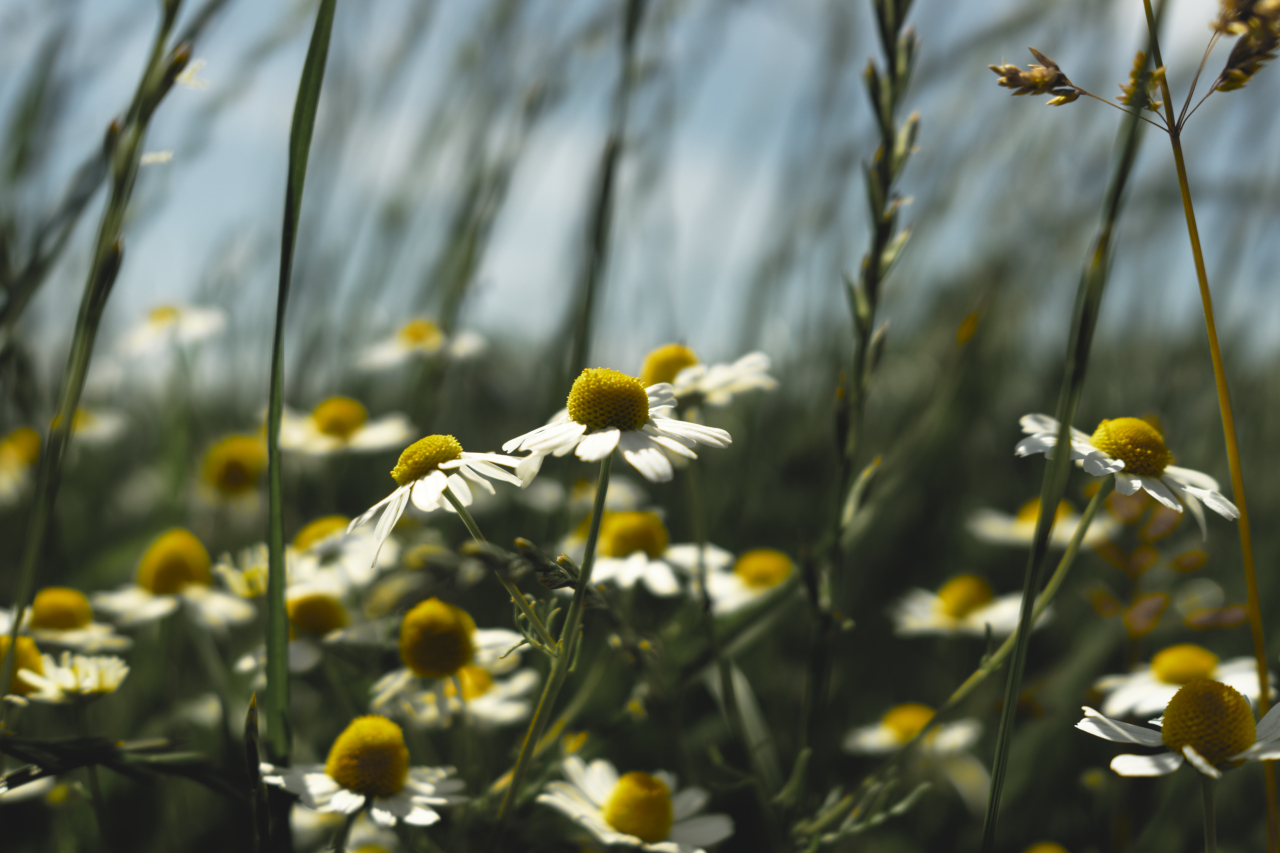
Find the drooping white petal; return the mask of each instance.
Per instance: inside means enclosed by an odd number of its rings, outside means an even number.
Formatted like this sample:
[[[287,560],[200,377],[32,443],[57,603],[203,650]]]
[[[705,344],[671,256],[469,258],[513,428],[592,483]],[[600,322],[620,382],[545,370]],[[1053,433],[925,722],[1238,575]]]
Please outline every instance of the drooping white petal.
[[[1164,475],[1172,478],[1183,484],[1210,491],[1221,492],[1221,488],[1217,480],[1211,476],[1202,472],[1172,465],[1167,465],[1164,470]]]
[[[1163,742],[1161,734],[1152,730],[1111,719],[1086,706],[1082,708],[1085,717],[1076,724],[1076,728],[1113,742],[1132,743],[1148,746],[1162,746]]]
[[[1175,771],[1183,764],[1185,758],[1180,754],[1167,752],[1150,756],[1127,754],[1117,755],[1110,763],[1111,769],[1119,775],[1129,777],[1142,777],[1166,775]]]
[[[610,454],[618,446],[622,431],[615,427],[608,428],[590,433],[583,437],[577,446],[576,456],[583,461],[592,462],[599,461]]]
[[[1178,512],[1182,512],[1182,506],[1169,488],[1157,477],[1143,475],[1139,477],[1143,488],[1160,503],[1168,508]],[[1116,476],[1118,482],[1120,474]]]
[[[1214,767],[1189,744],[1182,747],[1182,753],[1191,764],[1201,773],[1214,779],[1221,779],[1222,773]]]
[[[1199,500],[1183,485],[1168,477],[1163,477],[1163,482],[1184,506],[1188,509],[1195,520],[1202,534],[1202,540],[1207,539],[1207,528],[1203,508]]]

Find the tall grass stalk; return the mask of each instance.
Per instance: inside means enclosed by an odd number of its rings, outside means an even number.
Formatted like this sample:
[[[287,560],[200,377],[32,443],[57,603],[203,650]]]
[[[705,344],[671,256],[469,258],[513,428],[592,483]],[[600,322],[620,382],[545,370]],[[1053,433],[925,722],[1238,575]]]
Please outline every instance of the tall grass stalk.
[[[1216,326],[1206,267],[1198,231],[1180,135],[1187,112],[1184,107],[1182,119],[1175,120],[1171,92],[1165,75],[1160,78],[1168,134],[1176,167],[1179,189],[1192,251],[1205,323],[1234,499],[1239,512],[1238,525],[1242,560],[1248,597],[1246,608],[1260,685],[1269,683],[1265,638],[1254,561],[1252,538],[1233,414]],[[1280,853],[1280,811],[1277,804],[1277,789],[1273,761],[1263,761],[1269,853]],[[1143,0],[1150,34],[1152,55],[1157,68],[1163,64],[1158,43],[1156,19],[1149,0]],[[1266,715],[1271,703],[1267,690],[1261,690],[1258,699],[1258,715]],[[1193,93],[1188,92],[1188,104]]]
[[[993,851],[1001,797],[1033,618],[1034,602],[1044,570],[1055,511],[1065,492],[1070,466],[1070,430],[1077,411],[1102,298],[1109,272],[1112,238],[1140,140],[1141,118],[1135,110],[1126,119],[1119,136],[1120,155],[1113,172],[1104,205],[1099,230],[1078,287],[1056,416],[1059,423],[1058,452],[1046,462],[1040,497],[1041,502],[1034,539],[1026,569],[1018,628],[1012,639],[1013,647],[993,762],[988,806],[984,822],[982,848],[985,853]]]

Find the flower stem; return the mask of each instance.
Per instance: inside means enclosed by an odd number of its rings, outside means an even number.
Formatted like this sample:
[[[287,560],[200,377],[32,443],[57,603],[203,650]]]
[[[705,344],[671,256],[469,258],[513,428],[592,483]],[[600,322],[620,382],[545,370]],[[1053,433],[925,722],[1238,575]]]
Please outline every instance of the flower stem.
[[[355,821],[363,809],[358,809],[347,816],[335,833],[332,844],[332,850],[336,853],[345,853],[348,838],[353,825]]]
[[[107,813],[104,799],[102,793],[96,764],[90,763],[86,767],[92,804],[103,848],[109,851],[116,849],[110,840],[107,828]],[[81,737],[89,738],[89,729],[87,721],[87,707],[83,701],[78,701],[75,707],[75,712],[78,731]]]
[[[556,699],[575,656],[574,651],[581,622],[586,591],[589,587],[608,487],[613,453],[601,460],[594,499],[592,516],[576,590],[568,610],[560,636],[558,652],[522,744],[509,784],[499,808],[491,850],[494,849],[501,832],[516,804],[520,786],[526,773],[536,745],[540,740],[547,725]]]
[[[1217,853],[1218,849],[1216,835],[1216,827],[1215,794],[1217,780],[1205,774],[1199,774],[1201,782],[1204,825],[1205,847],[1206,853]]]
[[[542,621],[532,609],[524,595],[511,581],[495,570],[494,574],[535,630],[546,649],[551,650],[556,644]],[[442,494],[455,509],[475,541],[484,545],[487,541],[474,519],[468,510],[447,485]]]

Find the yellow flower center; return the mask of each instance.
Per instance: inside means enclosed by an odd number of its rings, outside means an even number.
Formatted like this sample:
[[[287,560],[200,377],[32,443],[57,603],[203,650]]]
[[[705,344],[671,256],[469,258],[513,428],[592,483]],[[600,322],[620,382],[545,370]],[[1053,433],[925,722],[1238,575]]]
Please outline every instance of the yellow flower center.
[[[267,446],[259,436],[247,434],[236,434],[224,437],[211,446],[205,455],[202,468],[202,476],[205,482],[211,486],[223,497],[234,498],[254,491],[267,465]]]
[[[453,674],[473,660],[475,623],[464,610],[433,597],[420,603],[406,614],[401,626],[399,645],[401,659],[412,671],[421,676],[442,678]]]
[[[1168,684],[1184,685],[1196,679],[1202,679],[1210,677],[1216,669],[1219,659],[1215,654],[1195,644],[1180,644],[1163,649],[1153,657],[1150,666],[1152,674],[1161,681]]]
[[[32,606],[31,627],[39,629],[68,630],[83,628],[92,622],[92,609],[88,599],[83,593],[75,589],[60,587],[48,587],[40,591],[35,597]]]
[[[736,561],[732,570],[748,587],[759,589],[767,589],[778,585],[788,578],[794,569],[789,557],[781,552],[770,549],[756,549],[743,553]]]
[[[293,542],[294,548],[300,551],[305,550],[329,537],[346,530],[350,522],[348,517],[340,515],[331,515],[316,519],[306,525],[297,533]]]
[[[945,613],[955,619],[960,619],[993,600],[993,590],[985,580],[973,575],[961,575],[948,580],[939,591],[938,595]]]
[[[1025,523],[1035,524],[1039,518],[1041,502],[1039,498],[1034,498],[1023,505],[1016,514],[1016,520]],[[1067,501],[1061,500],[1054,514],[1053,525],[1055,526],[1073,513],[1073,507]]]
[[[660,347],[652,351],[645,357],[640,374],[640,382],[645,387],[659,383],[671,383],[682,369],[698,364],[698,359],[691,349],[681,344],[671,343]]]
[[[1196,679],[1183,686],[1168,703],[1163,719],[1162,740],[1169,749],[1180,753],[1185,745],[1191,745],[1210,765],[1238,767],[1243,760],[1231,762],[1227,760],[1252,746],[1256,737],[1256,726],[1249,702],[1232,687],[1215,681]]]
[[[603,809],[603,817],[609,825],[620,832],[637,837],[647,843],[656,843],[666,839],[673,821],[673,812],[670,791],[664,781],[642,772],[631,771],[623,775],[615,785]]]
[[[315,407],[312,413],[312,418],[318,430],[327,435],[346,440],[368,420],[368,413],[364,406],[356,400],[341,396],[335,396],[325,400]]]
[[[593,431],[613,427],[623,430],[639,430],[649,419],[648,398],[643,384],[637,379],[617,371],[605,368],[584,369],[574,382],[567,401],[567,408],[571,419]]]
[[[598,553],[604,556],[618,558],[627,556],[637,551],[642,551],[652,558],[658,558],[666,551],[669,540],[668,532],[659,516],[652,512],[628,512],[607,513],[603,516],[599,538]]]
[[[493,679],[489,672],[482,668],[474,665],[468,664],[458,669],[455,675],[461,684],[463,699],[468,702],[484,695],[493,687]],[[457,695],[457,690],[451,678],[444,684],[444,692],[446,696],[453,697]]]
[[[174,528],[161,535],[146,551],[139,565],[137,576],[137,584],[156,595],[174,595],[188,584],[211,585],[209,554],[199,539],[186,529]]]
[[[151,322],[160,325],[166,325],[175,322],[178,318],[180,313],[178,308],[172,305],[161,305],[151,310],[148,315]]]
[[[1172,461],[1172,455],[1168,450],[1159,431],[1146,421],[1137,418],[1125,417],[1109,420],[1103,419],[1089,441],[1092,445],[1108,455],[1125,463],[1124,472],[1131,475],[1159,476]]]
[[[443,335],[437,325],[430,321],[423,319],[413,319],[400,328],[396,337],[405,344],[434,352],[443,344]]]
[[[286,603],[288,617],[293,626],[317,637],[323,637],[331,631],[344,627],[349,623],[349,617],[346,609],[335,596],[321,593],[311,593],[289,599]]]
[[[399,792],[403,787],[408,774],[409,755],[400,727],[383,716],[370,715],[355,718],[337,738],[330,749],[324,771],[341,786],[351,791],[371,797],[387,797]]]
[[[919,703],[907,703],[893,707],[882,717],[881,724],[891,730],[899,743],[904,744],[913,738],[928,724],[935,714],[934,709]]]
[[[44,674],[42,659],[38,647],[32,638],[25,636],[18,636],[16,648],[13,673],[11,677],[8,692],[12,694],[27,695],[36,689],[18,677],[18,670],[25,669],[40,675]],[[5,633],[0,636],[0,661],[8,654],[10,641],[9,634]]]
[[[1039,842],[1026,849],[1023,853],[1068,853],[1067,849],[1061,845],[1053,842]]]
[[[82,408],[78,408],[73,412],[71,431],[75,433],[93,425],[98,420],[92,413]],[[52,429],[57,429],[61,423],[61,416],[56,414],[50,423]]]
[[[419,440],[404,450],[391,473],[397,484],[402,486],[420,479],[437,469],[440,464],[459,458],[464,449],[452,435],[431,435]]]
[[[7,456],[18,461],[29,465],[37,461],[40,452],[41,440],[40,436],[35,430],[28,427],[20,427],[10,432],[0,443],[0,456]]]

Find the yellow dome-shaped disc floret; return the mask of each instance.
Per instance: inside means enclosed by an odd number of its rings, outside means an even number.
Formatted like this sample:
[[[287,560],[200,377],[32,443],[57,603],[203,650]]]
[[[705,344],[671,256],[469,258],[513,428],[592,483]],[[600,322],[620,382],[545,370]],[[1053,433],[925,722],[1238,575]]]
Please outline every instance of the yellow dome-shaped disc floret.
[[[905,703],[892,708],[881,718],[881,724],[891,730],[899,743],[906,743],[918,734],[932,719],[935,714],[934,708],[918,703]]]
[[[348,517],[340,515],[330,515],[313,520],[302,528],[295,536],[292,546],[299,551],[306,550],[317,543],[346,530],[350,522]]]
[[[1209,678],[1216,670],[1219,660],[1218,656],[1200,646],[1193,644],[1178,644],[1164,649],[1153,656],[1150,666],[1152,674],[1161,681],[1170,684],[1184,685],[1195,679]]]
[[[459,668],[455,675],[461,684],[463,699],[468,702],[487,694],[493,686],[493,677],[484,668],[469,664]],[[444,692],[446,696],[453,697],[457,695],[457,689],[451,679],[445,683]]]
[[[454,674],[473,659],[475,624],[470,615],[460,608],[433,597],[420,603],[407,613],[402,622],[399,641],[400,655],[406,666],[420,676],[441,678]]]
[[[25,696],[37,689],[18,677],[18,670],[25,669],[44,676],[43,664],[40,652],[34,640],[26,636],[18,636],[14,659],[14,669],[10,681],[8,693]],[[8,654],[10,641],[8,633],[0,634],[0,661]]]
[[[786,580],[793,572],[793,564],[788,556],[779,551],[771,549],[755,549],[741,554],[734,564],[733,571],[747,586],[756,589],[766,589],[776,586]]]
[[[461,444],[451,435],[431,435],[419,440],[404,450],[391,473],[397,484],[403,486],[422,478],[438,468],[440,464],[459,458],[463,450]]]
[[[316,406],[312,413],[312,418],[317,429],[327,435],[346,440],[368,420],[368,412],[364,406],[352,398],[341,396],[337,396],[326,399]]]
[[[1023,505],[1016,514],[1016,521],[1033,524],[1037,522],[1040,512],[1040,498],[1034,498]],[[1056,525],[1072,514],[1074,508],[1067,501],[1061,500],[1054,514],[1053,524]]]
[[[147,550],[140,561],[137,576],[138,585],[157,595],[173,595],[189,584],[208,586],[211,582],[209,553],[199,539],[186,529],[174,528],[161,535]]]
[[[955,619],[961,619],[977,609],[991,602],[994,596],[992,588],[985,580],[973,575],[959,575],[947,581],[939,591],[938,595],[945,613]]]
[[[0,441],[0,458],[6,457],[28,465],[32,464],[38,460],[41,444],[41,437],[35,430],[28,427],[20,427],[12,431]]]
[[[148,317],[151,322],[158,325],[167,325],[177,321],[180,314],[179,310],[176,306],[170,305],[162,305],[155,308],[150,311]]]
[[[584,369],[574,382],[567,401],[567,410],[571,419],[593,431],[613,427],[623,430],[639,430],[649,419],[648,397],[644,386],[638,379],[605,367]]]
[[[654,512],[625,511],[608,513],[603,516],[599,536],[598,553],[603,556],[618,558],[625,557],[637,551],[642,551],[652,558],[658,558],[666,551],[669,541],[669,534],[660,517]]]
[[[92,621],[92,609],[88,598],[79,590],[62,587],[47,587],[38,592],[33,601],[31,613],[31,628],[36,629],[59,630],[72,630],[87,627]]]
[[[1244,760],[1227,761],[1252,746],[1256,738],[1256,725],[1249,702],[1235,689],[1222,683],[1205,679],[1196,679],[1183,686],[1168,703],[1163,719],[1162,738],[1165,746],[1180,754],[1184,746],[1191,745],[1210,765],[1238,767]]]
[[[432,352],[438,350],[443,343],[444,337],[438,326],[430,320],[420,319],[412,319],[398,330],[397,337],[404,344]]]
[[[639,380],[644,387],[659,383],[671,383],[682,369],[698,364],[698,360],[692,349],[680,344],[672,343],[657,348],[649,353],[644,359]]]
[[[323,593],[310,593],[290,598],[285,605],[290,623],[298,629],[317,637],[322,637],[332,631],[346,626],[349,622],[349,617],[346,609],[336,596]]]
[[[399,792],[403,787],[408,774],[409,755],[400,726],[384,717],[369,715],[355,718],[337,738],[330,749],[325,765],[325,772],[341,786],[351,791],[371,797],[387,797]]]
[[[202,479],[222,496],[228,498],[235,498],[254,491],[267,466],[267,450],[265,442],[258,436],[246,434],[233,434],[225,437],[213,444],[205,454],[202,467]]]
[[[1039,842],[1027,848],[1023,853],[1068,853],[1067,849],[1061,845],[1054,842]]]
[[[673,813],[670,790],[662,780],[642,772],[632,771],[623,775],[615,785],[603,808],[603,815],[607,823],[620,832],[637,837],[647,843],[656,843],[667,839],[673,820]]]
[[[1148,422],[1138,418],[1125,417],[1102,421],[1090,439],[1092,445],[1108,455],[1124,462],[1124,472],[1131,475],[1160,476],[1173,459],[1160,432]]]

